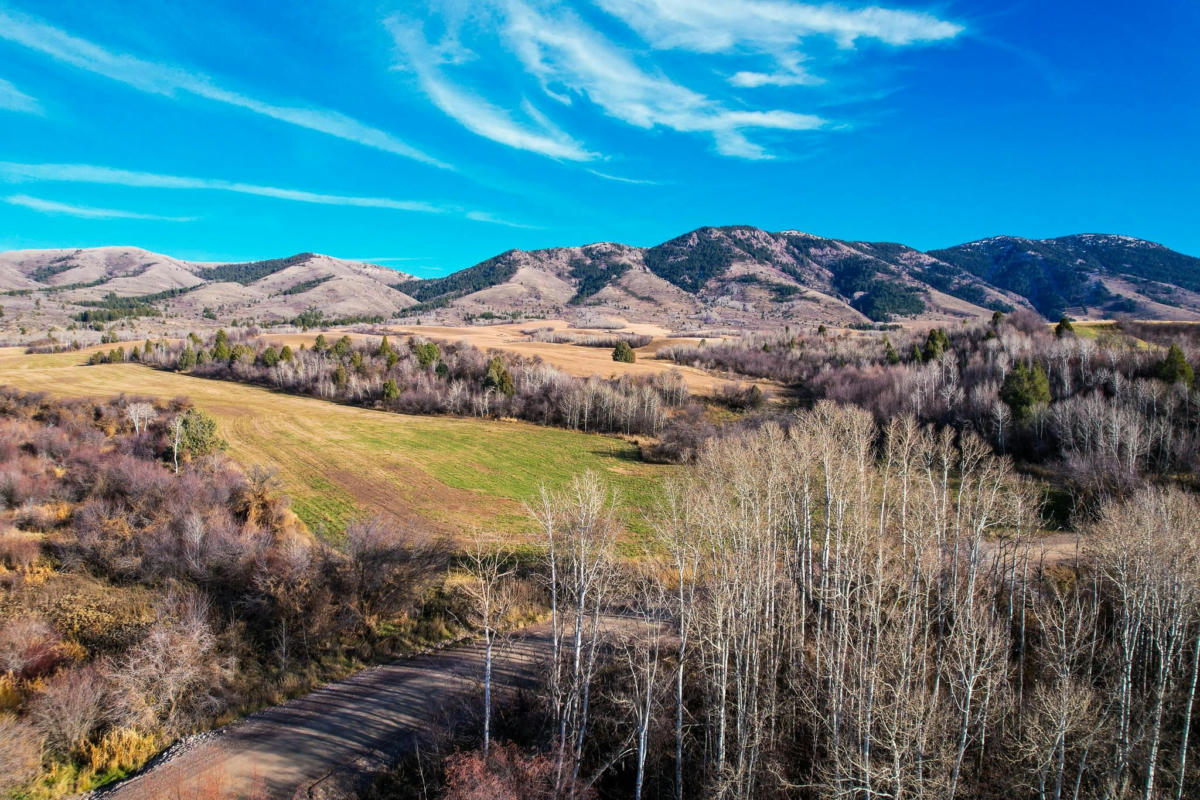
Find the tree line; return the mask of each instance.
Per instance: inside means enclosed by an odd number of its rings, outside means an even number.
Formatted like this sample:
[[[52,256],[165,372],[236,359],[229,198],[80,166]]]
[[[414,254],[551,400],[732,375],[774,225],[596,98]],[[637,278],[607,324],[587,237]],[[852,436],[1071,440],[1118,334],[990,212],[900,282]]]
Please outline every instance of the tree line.
[[[576,378],[541,361],[493,351],[487,353],[469,345],[406,337],[393,342],[387,337],[356,341],[345,335],[331,342],[321,333],[310,346],[277,346],[248,334],[219,331],[207,340],[194,336],[181,343],[147,342],[131,356],[151,365],[205,376],[260,384],[295,393],[409,413],[510,417],[586,431],[654,435],[663,428],[670,410],[685,403],[690,396],[679,373],[662,373],[649,377],[624,376],[618,379]]]

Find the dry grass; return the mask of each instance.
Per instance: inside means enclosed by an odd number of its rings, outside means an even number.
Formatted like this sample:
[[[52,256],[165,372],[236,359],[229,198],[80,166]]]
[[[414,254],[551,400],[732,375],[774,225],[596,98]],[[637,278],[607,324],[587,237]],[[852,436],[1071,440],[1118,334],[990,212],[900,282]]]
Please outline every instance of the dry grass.
[[[668,361],[657,361],[652,355],[661,347],[679,340],[668,340],[670,330],[651,324],[630,324],[620,331],[624,334],[644,334],[652,337],[650,344],[635,350],[638,361],[633,364],[614,362],[608,349],[558,343],[532,341],[521,331],[536,328],[549,328],[556,331],[567,331],[568,324],[562,320],[537,321],[528,320],[512,324],[472,327],[388,326],[400,335],[422,335],[430,338],[465,342],[485,350],[493,348],[529,357],[536,356],[567,373],[580,377],[600,376],[606,378],[627,374],[645,376],[676,370],[681,374],[693,394],[711,395],[731,381],[696,368],[680,366]],[[763,380],[759,386],[769,394],[773,394],[773,385]],[[571,328],[571,335],[581,336],[589,333],[587,329]],[[301,337],[291,337],[310,344],[313,338],[311,334]],[[610,331],[594,330],[594,334],[612,336]]]
[[[244,466],[262,465],[276,468],[299,516],[311,527],[337,537],[347,521],[357,516],[380,514],[427,532],[451,534],[476,527],[516,535],[532,530],[521,505],[543,481],[556,489],[582,470],[593,469],[608,477],[620,494],[622,511],[631,533],[643,533],[659,479],[671,468],[639,462],[634,444],[619,439],[509,421],[399,415],[276,393],[261,388],[153,370],[136,364],[80,366],[89,352],[26,356],[14,347],[0,349],[0,384],[67,396],[111,396],[123,392],[167,399],[183,395],[217,418],[231,456]]]

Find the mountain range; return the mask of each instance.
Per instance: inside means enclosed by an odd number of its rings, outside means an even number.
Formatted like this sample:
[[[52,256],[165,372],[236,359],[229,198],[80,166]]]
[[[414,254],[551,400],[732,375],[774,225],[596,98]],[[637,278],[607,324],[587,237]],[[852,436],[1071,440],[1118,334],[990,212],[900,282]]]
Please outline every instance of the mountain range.
[[[1052,321],[1065,313],[1078,318],[1134,317],[1148,319],[1200,320],[1200,260],[1147,241],[1121,235],[1085,234],[1037,240],[1000,236],[925,253],[902,244],[829,239],[797,231],[769,232],[749,226],[704,227],[649,248],[609,242],[531,251],[511,250],[442,278],[419,279],[382,266],[305,252],[281,259],[239,263],[189,262],[131,247],[0,252],[0,289],[4,327],[42,335],[53,327],[97,327],[118,323],[145,327],[231,321],[277,324],[308,314],[308,321],[345,322],[384,320],[399,316],[448,323],[475,319],[620,316],[679,328],[719,324],[758,326],[798,321],[844,324],[895,321],[947,321],[1030,307]]]

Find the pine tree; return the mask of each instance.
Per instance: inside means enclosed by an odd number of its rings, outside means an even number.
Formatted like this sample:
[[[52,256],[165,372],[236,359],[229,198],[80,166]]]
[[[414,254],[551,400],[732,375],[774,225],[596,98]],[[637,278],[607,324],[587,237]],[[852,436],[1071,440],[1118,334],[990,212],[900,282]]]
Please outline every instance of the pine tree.
[[[1039,363],[1035,363],[1031,370],[1023,363],[1018,363],[1007,375],[999,393],[1000,399],[1010,407],[1014,416],[1019,419],[1025,418],[1035,405],[1047,405],[1051,399],[1048,378],[1045,371]]]
[[[1167,355],[1157,368],[1157,376],[1166,383],[1173,385],[1180,382],[1190,386],[1194,383],[1195,379],[1194,369],[1188,362],[1178,344],[1172,344],[1169,349]]]
[[[945,351],[949,344],[949,340],[945,331],[940,328],[936,328],[929,331],[922,356],[922,360],[926,362],[937,360]]]
[[[885,349],[885,358],[888,364],[893,365],[900,363],[900,356],[887,336],[884,337]]]
[[[507,396],[512,396],[515,392],[515,387],[512,378],[501,357],[497,356],[491,360],[484,382],[484,387],[494,389]]]

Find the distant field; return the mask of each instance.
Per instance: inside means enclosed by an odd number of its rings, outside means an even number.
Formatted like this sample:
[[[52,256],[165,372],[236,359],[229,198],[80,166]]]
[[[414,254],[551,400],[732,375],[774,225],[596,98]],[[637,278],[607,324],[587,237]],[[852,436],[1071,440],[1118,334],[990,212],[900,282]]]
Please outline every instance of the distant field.
[[[405,524],[435,533],[454,533],[474,528],[517,535],[532,530],[522,510],[522,501],[534,494],[542,481],[555,488],[588,468],[604,474],[618,491],[625,520],[632,534],[644,532],[656,489],[671,468],[639,462],[635,446],[620,439],[514,422],[392,414],[277,393],[261,388],[158,371],[135,364],[80,366],[86,354],[25,355],[15,348],[0,348],[0,384],[70,396],[110,396],[123,392],[163,398],[186,396],[218,419],[231,456],[246,468],[257,464],[276,467],[297,513],[312,528],[336,537],[355,516],[383,514]]]
[[[739,381],[721,377],[697,368],[677,365],[669,361],[656,359],[653,354],[665,344],[687,342],[682,339],[667,340],[670,331],[659,326],[643,323],[631,323],[619,332],[647,334],[655,338],[649,344],[636,350],[637,362],[632,364],[613,362],[610,349],[559,343],[532,341],[520,331],[546,327],[579,333],[589,333],[585,330],[569,329],[563,320],[532,320],[513,324],[451,327],[394,325],[388,327],[401,335],[422,335],[430,338],[464,342],[482,349],[497,349],[528,357],[538,357],[569,374],[586,378],[594,375],[605,378],[625,375],[646,376],[672,371],[680,373],[692,394],[711,395],[726,384],[742,382],[756,383],[769,395],[776,394],[779,385],[768,381],[747,379]],[[601,335],[615,333],[611,331],[590,331]],[[312,341],[310,335],[301,340]]]

